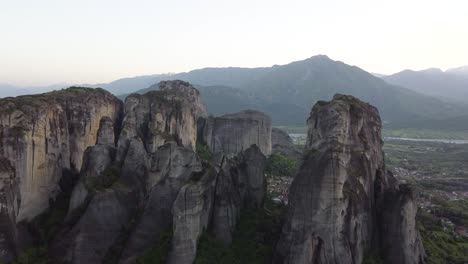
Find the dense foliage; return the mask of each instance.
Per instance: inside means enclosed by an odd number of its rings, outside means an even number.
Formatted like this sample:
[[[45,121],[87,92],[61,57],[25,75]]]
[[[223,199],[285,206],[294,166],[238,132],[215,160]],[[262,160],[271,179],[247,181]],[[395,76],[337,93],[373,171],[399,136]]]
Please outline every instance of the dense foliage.
[[[97,191],[101,191],[106,189],[110,187],[119,179],[120,173],[120,169],[116,165],[112,165],[108,167],[97,177],[93,177],[86,179],[86,187],[90,190]]]
[[[268,158],[266,167],[265,172],[270,175],[279,176],[294,176],[296,173],[298,169],[298,165],[296,160],[291,159],[281,154],[277,153],[272,153]]]
[[[144,255],[138,258],[136,263],[139,264],[162,264],[166,263],[166,262],[170,248],[171,241],[172,237],[172,230],[170,229],[161,234],[160,238],[157,243],[154,244],[152,248],[146,251]]]
[[[456,224],[468,224],[468,216],[466,208],[468,205],[468,201],[461,200],[448,202],[447,201],[439,200],[443,206],[441,206],[434,212],[429,213],[422,210],[419,211],[418,216],[418,225],[426,252],[428,256],[428,264],[441,264],[446,263],[461,264],[468,263],[468,237],[457,234],[452,230],[444,226],[441,221],[441,217],[452,220]]]
[[[208,146],[204,144],[198,143],[196,145],[196,151],[198,155],[202,160],[209,161],[212,159],[213,155],[210,150]]]
[[[270,263],[275,244],[279,236],[280,230],[280,217],[283,210],[283,205],[274,204],[268,199],[264,208],[256,210],[247,210],[243,211],[234,234],[232,244],[229,246],[224,245],[210,234],[205,232],[200,239],[195,264],[216,264],[220,263],[227,264],[242,264],[246,263],[253,264],[257,264]]]

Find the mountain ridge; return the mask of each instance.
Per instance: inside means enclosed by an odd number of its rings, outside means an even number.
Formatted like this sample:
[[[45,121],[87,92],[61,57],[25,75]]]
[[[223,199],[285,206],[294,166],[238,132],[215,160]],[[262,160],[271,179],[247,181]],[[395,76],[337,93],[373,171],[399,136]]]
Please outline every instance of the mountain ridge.
[[[335,61],[324,55],[321,55],[283,65],[278,65],[267,69],[263,68],[255,69],[253,73],[246,74],[247,69],[242,69],[245,78],[237,83],[238,87],[232,87],[229,82],[217,85],[205,85],[215,82],[211,79],[200,82],[194,82],[193,79],[202,80],[194,73],[205,75],[202,69],[190,72],[191,75],[171,75],[171,78],[185,78],[184,80],[195,83],[208,107],[209,112],[217,115],[241,110],[243,108],[255,108],[272,116],[274,125],[295,125],[302,124],[310,108],[318,100],[330,100],[335,93],[351,94],[377,106],[382,114],[386,126],[399,127],[411,127],[413,123],[423,124],[430,127],[435,128],[444,128],[443,119],[460,118],[468,108],[458,104],[448,104],[441,100],[402,87],[389,84],[380,78],[376,77],[356,66],[348,65],[340,61]],[[222,72],[223,76],[217,76],[217,80],[228,80],[230,68],[222,68],[216,70]],[[138,94],[152,89],[151,87],[137,91]],[[287,112],[295,113],[290,115],[283,115]]]

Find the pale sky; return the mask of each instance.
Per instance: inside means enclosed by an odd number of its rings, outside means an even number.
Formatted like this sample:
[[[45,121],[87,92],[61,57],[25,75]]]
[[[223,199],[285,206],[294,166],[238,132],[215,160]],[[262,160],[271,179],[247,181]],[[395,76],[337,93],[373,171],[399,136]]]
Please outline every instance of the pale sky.
[[[18,85],[42,85],[58,83],[95,83],[112,81],[118,78],[149,74],[188,71],[196,68],[233,66],[252,67],[284,64],[323,53],[334,59],[358,66],[368,71],[389,74],[408,68],[417,70],[432,67],[438,67],[444,69],[468,64],[468,0],[393,0],[389,1],[369,0],[285,0],[281,1],[269,0],[185,0],[126,0],[0,0],[0,82]]]

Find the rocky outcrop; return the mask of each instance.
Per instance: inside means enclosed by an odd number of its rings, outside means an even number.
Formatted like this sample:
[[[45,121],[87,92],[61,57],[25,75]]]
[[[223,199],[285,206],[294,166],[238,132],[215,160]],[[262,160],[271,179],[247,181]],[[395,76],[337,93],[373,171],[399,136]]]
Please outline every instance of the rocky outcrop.
[[[192,181],[182,187],[177,196],[172,208],[173,218],[173,233],[172,246],[168,258],[168,263],[176,264],[193,263],[196,256],[198,240],[204,231],[207,230],[211,220],[211,214],[214,201],[214,194],[216,183],[216,179],[217,175],[215,169],[209,166],[200,175],[193,175],[201,178],[196,181]]]
[[[266,163],[266,158],[257,146],[253,145],[235,159],[230,159],[224,155],[218,155],[216,159],[218,174],[214,200],[213,219],[210,228],[215,237],[226,244],[230,244],[232,240],[232,235],[235,229],[242,208],[258,208],[262,205],[266,188],[266,182],[264,176],[264,170]]]
[[[229,154],[235,155],[247,149],[254,144],[258,146],[264,155],[269,155],[272,149],[271,142],[271,118],[262,112],[251,110],[246,110],[241,112],[233,114],[229,114],[219,117],[209,117],[200,122],[201,141],[208,146],[213,153],[221,152]]]
[[[58,263],[102,263],[108,255],[110,250],[123,234],[122,233],[128,232],[128,225],[131,221],[135,221],[135,217],[144,192],[140,189],[141,185],[140,180],[146,178],[147,174],[147,167],[148,159],[142,143],[139,139],[132,139],[129,144],[127,155],[120,171],[115,177],[115,182],[109,182],[105,185],[99,185],[100,183],[96,178],[92,181],[94,174],[83,175],[84,187],[87,192],[91,194],[89,203],[81,215],[73,226],[65,228],[57,237],[53,244],[52,250],[54,257]],[[103,176],[102,173],[95,177],[99,178]],[[93,171],[84,169],[84,172]],[[93,150],[97,145],[88,150]]]
[[[1,150],[5,157],[0,157],[0,199],[2,205],[0,213],[0,239],[1,259],[9,261],[18,254],[16,242],[18,219],[23,207],[24,213],[21,224],[29,228],[27,220],[43,209],[33,212],[23,205],[23,195],[43,200],[36,202],[47,208],[49,198],[54,198],[54,192],[60,192],[62,198],[70,195],[67,217],[53,229],[59,229],[50,243],[46,241],[50,263],[134,263],[157,243],[168,230],[173,234],[168,259],[169,263],[190,264],[195,259],[198,241],[203,232],[212,232],[226,243],[230,242],[241,210],[246,207],[262,207],[265,191],[264,171],[266,160],[263,151],[269,147],[271,125],[268,117],[260,117],[248,111],[232,120],[240,118],[249,131],[239,139],[243,145],[234,153],[225,154],[219,151],[215,160],[203,160],[195,151],[198,136],[198,121],[207,114],[200,100],[198,91],[186,82],[173,81],[159,83],[160,90],[141,95],[130,95],[125,102],[122,123],[120,125],[120,103],[112,104],[113,97],[103,91],[78,88],[32,97],[32,103],[18,110],[12,110],[9,118],[0,119]],[[38,166],[51,174],[40,180],[51,188],[36,193],[22,193],[20,176],[36,182]],[[71,191],[59,190],[58,182],[62,178],[62,171],[71,172],[79,180],[70,182],[66,189]],[[26,97],[6,102],[0,101],[0,107],[6,108],[20,105],[16,100],[30,100]],[[35,172],[30,176],[21,171],[21,162],[27,164],[26,172]],[[39,188],[33,184],[26,182],[25,188]],[[101,102],[95,94],[103,93],[104,98]],[[264,145],[263,150],[252,143],[259,143]]]
[[[172,228],[172,207],[181,188],[190,181],[192,175],[202,172],[202,165],[194,151],[197,137],[197,119],[206,115],[206,111],[199,98],[199,92],[188,83],[179,81],[159,83],[160,90],[141,95],[130,95],[125,102],[123,123],[116,148],[111,131],[115,130],[108,119],[103,119],[98,132],[99,136],[95,146],[89,147],[85,153],[79,182],[75,188],[70,203],[69,220],[76,216],[76,211],[81,211],[82,215],[73,226],[66,228],[54,243],[53,253],[59,262],[80,263],[100,263],[104,261],[111,262],[132,263],[147,250],[151,248],[165,231]],[[103,213],[101,218],[97,213],[106,204],[111,211]],[[96,230],[98,235],[93,235]]]
[[[396,190],[394,177],[385,173],[385,168],[381,136],[381,122],[377,109],[350,96],[336,95],[331,102],[318,102],[313,108],[308,123],[309,128],[303,163],[291,186],[287,214],[275,258],[275,263],[321,264],[332,263],[361,263],[368,252],[378,252],[382,249],[388,232],[399,233],[402,244],[409,243],[415,248],[423,247],[413,239],[418,236],[414,223],[412,200],[407,195],[404,203],[398,201],[401,194],[388,196],[391,190]],[[391,254],[401,256],[400,261],[392,262],[393,258],[386,256],[385,263],[421,263],[420,250],[405,256],[402,248],[394,247]],[[396,209],[391,213],[400,212],[398,219],[387,219],[379,216],[384,214],[383,200]],[[410,232],[406,239],[400,232],[404,230]],[[403,222],[411,218],[413,222]]]
[[[119,237],[121,233],[125,231],[125,227],[129,222],[135,212],[134,209],[137,202],[134,196],[128,189],[116,187],[117,188],[110,188],[96,194],[88,206],[86,210],[74,227],[67,233],[61,235],[60,241],[55,244],[53,250],[58,263],[102,263],[108,251]]]
[[[387,263],[404,263],[402,264],[424,263],[426,255],[419,233],[417,232],[416,221],[417,206],[414,200],[412,189],[408,186],[404,185],[399,185],[387,190],[384,195],[379,212],[379,217],[382,254]]]
[[[206,116],[206,110],[204,105],[201,101],[198,90],[186,82],[180,81],[159,82],[159,91],[151,91],[143,95],[135,94],[128,96],[125,102],[125,114],[118,144],[119,148],[119,158],[123,157],[129,138],[138,137],[145,143],[146,150],[151,153],[156,151],[158,147],[169,141],[175,141],[184,146],[195,149],[197,137],[197,122],[199,118]]]
[[[6,158],[0,157],[0,262],[4,263],[8,263],[14,259],[18,253],[17,242],[16,221],[16,217],[18,209],[18,205],[20,200],[18,184],[18,180],[16,177],[14,168]]]
[[[0,155],[8,159],[15,169],[19,184],[21,200],[18,209],[16,221],[29,220],[49,207],[49,198],[54,198],[59,191],[58,183],[62,176],[62,170],[80,171],[82,163],[83,154],[87,146],[95,145],[101,118],[107,116],[114,122],[118,121],[121,110],[121,102],[111,94],[101,89],[73,88],[37,95],[0,99]]]
[[[202,172],[202,165],[195,153],[191,149],[179,146],[174,142],[170,142],[160,147],[149,159],[148,175],[145,186],[148,197],[143,206],[143,212],[135,227],[131,232],[121,259],[121,263],[134,263],[137,257],[140,256],[153,245],[158,243],[163,233],[172,228],[172,220],[173,222],[172,210],[173,204],[176,199],[181,188],[196,174]]]
[[[83,155],[83,162],[78,181],[72,192],[69,208],[69,217],[71,217],[74,212],[81,207],[89,196],[88,197],[90,189],[94,189],[102,186],[106,186],[112,182],[110,173],[116,173],[111,167],[116,155],[116,149],[114,145],[114,126],[112,120],[106,116],[101,119],[100,125],[96,142],[96,145],[87,148]],[[107,170],[107,173],[103,173]]]
[[[271,138],[272,142],[272,153],[279,153],[291,159],[298,160],[302,159],[302,152],[298,150],[298,149],[294,144],[292,139],[288,134],[288,133],[278,128],[272,128]]]

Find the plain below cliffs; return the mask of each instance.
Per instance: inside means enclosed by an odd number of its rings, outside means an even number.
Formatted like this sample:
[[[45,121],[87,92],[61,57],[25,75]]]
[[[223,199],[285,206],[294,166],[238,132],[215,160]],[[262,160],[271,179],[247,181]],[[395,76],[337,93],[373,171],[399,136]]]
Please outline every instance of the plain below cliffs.
[[[415,223],[416,206],[410,189],[405,186],[399,186],[395,178],[385,170],[381,136],[381,122],[377,109],[351,96],[335,95],[331,102],[318,102],[313,108],[308,121],[309,128],[303,163],[291,186],[288,207],[282,232],[275,255],[275,263],[307,264],[362,263],[367,254],[379,254],[386,263],[400,263],[415,264],[424,263],[425,255]]]

